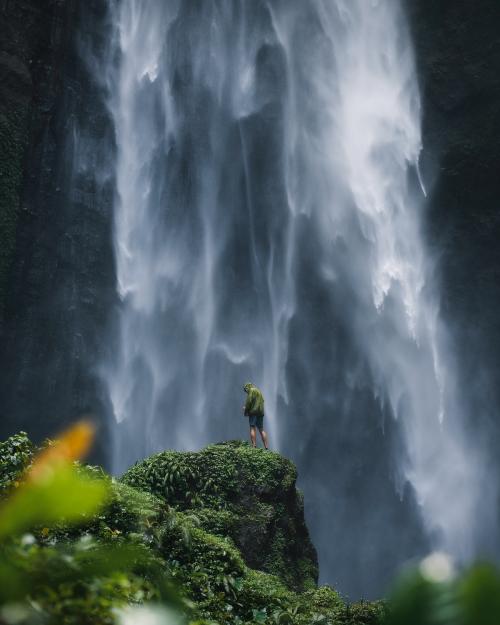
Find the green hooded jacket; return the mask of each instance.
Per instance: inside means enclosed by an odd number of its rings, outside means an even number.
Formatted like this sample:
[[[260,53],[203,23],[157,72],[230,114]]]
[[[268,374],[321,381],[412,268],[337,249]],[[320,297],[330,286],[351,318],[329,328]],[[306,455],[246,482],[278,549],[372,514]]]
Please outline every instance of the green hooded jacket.
[[[264,417],[264,399],[262,394],[260,390],[254,385],[250,383],[244,384],[244,390],[247,394],[247,397],[244,410],[244,414],[248,416]]]

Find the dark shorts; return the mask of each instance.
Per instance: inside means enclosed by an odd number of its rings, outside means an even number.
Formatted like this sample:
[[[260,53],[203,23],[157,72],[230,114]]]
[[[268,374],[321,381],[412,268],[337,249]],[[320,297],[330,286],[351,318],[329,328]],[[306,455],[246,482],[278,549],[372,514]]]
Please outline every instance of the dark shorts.
[[[256,427],[260,430],[264,429],[263,428],[263,422],[264,416],[251,416],[253,415],[249,416],[249,423],[250,427]]]

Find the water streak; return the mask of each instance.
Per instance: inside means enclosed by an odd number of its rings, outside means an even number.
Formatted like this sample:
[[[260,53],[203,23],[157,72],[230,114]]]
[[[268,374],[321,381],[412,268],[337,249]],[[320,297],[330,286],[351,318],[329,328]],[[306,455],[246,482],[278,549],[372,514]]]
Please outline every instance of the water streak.
[[[463,438],[458,396],[445,333],[440,324],[432,264],[422,234],[423,187],[417,165],[421,146],[419,94],[411,42],[399,3],[391,0],[273,0],[182,0],[123,0],[110,5],[116,33],[109,71],[109,104],[116,131],[115,243],[118,291],[121,299],[114,359],[102,365],[116,422],[114,464],[119,471],[141,456],[166,447],[190,449],[217,439],[244,436],[245,428],[240,413],[243,383],[250,379],[264,390],[271,441],[297,458],[307,483],[306,451],[320,433],[337,450],[343,445],[337,434],[349,435],[341,419],[374,422],[387,412],[396,418],[399,444],[393,449],[400,489],[411,483],[432,541],[461,558],[471,557],[477,528],[474,518],[480,462]],[[367,387],[377,402],[365,400],[366,414],[351,414],[351,408]],[[323,454],[324,475],[318,478],[323,493],[330,476],[328,451]]]

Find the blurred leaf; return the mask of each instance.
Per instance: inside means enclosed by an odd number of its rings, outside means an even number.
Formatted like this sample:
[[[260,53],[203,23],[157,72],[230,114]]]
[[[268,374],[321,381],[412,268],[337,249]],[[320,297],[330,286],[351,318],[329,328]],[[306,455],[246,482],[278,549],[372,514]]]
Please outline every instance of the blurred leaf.
[[[267,618],[267,613],[266,609],[252,609],[252,614],[254,622],[259,623],[265,623],[265,622]]]
[[[35,481],[38,479],[43,479],[45,472],[53,470],[56,465],[69,463],[82,458],[87,454],[92,444],[95,432],[94,426],[88,421],[80,421],[66,431],[49,446],[42,451],[35,459],[31,468],[28,474],[28,479]]]
[[[393,594],[388,617],[386,620],[386,625],[442,625],[436,615],[435,607],[439,592],[437,585],[430,582],[425,579],[418,573],[412,573],[402,577],[397,586]]]
[[[484,564],[476,566],[465,575],[459,584],[458,589],[458,594],[463,613],[463,617],[462,621],[464,625],[498,625],[500,622],[500,576],[497,570],[492,566]]]
[[[82,516],[95,513],[105,501],[109,487],[104,481],[90,480],[79,475],[73,466],[61,466],[56,470],[46,470],[43,478],[39,477],[34,481],[27,482],[14,493],[0,508],[0,540],[10,535],[22,533],[36,525],[50,526],[62,522],[75,522],[82,520]]]
[[[43,547],[36,545],[27,549],[17,548],[13,546],[3,551],[0,566],[0,602],[19,600],[43,587],[57,588],[61,584],[88,581],[95,578],[108,576],[118,572],[130,571],[139,566],[148,566],[151,559],[151,553],[141,545],[103,545],[99,543],[93,543],[92,547],[80,549],[78,544],[69,543],[53,547]]]
[[[129,607],[122,609],[114,610],[119,625],[180,625],[184,622],[184,618],[178,613],[163,606],[146,605],[142,606]]]

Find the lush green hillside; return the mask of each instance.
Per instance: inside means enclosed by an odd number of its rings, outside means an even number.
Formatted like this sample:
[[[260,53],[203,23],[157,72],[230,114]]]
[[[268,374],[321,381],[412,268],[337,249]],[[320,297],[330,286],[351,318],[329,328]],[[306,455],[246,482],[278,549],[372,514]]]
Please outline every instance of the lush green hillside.
[[[0,625],[250,625],[497,625],[500,620],[500,574],[493,566],[482,563],[458,575],[446,554],[432,554],[402,577],[389,604],[381,602],[347,604],[332,587],[316,587],[316,556],[305,526],[300,496],[295,488],[295,466],[281,456],[237,442],[212,445],[197,453],[162,452],[135,465],[119,480],[112,479],[99,468],[74,462],[90,446],[91,428],[80,423],[59,439],[37,450],[23,432],[0,444]]]
[[[7,619],[20,614],[22,623],[99,623],[128,622],[126,614],[116,610],[131,605],[158,605],[176,609],[184,620],[224,623],[379,624],[385,607],[379,603],[346,604],[333,588],[317,588],[317,559],[304,520],[301,496],[295,488],[296,472],[294,465],[276,453],[251,448],[245,443],[233,442],[210,446],[197,453],[163,452],[134,465],[119,481],[113,480],[98,467],[77,466],[62,480],[50,474],[55,483],[34,484],[24,469],[32,463],[36,451],[24,433],[7,440],[0,448],[0,477],[4,499],[3,518],[8,518],[9,502],[24,497],[23,512],[7,533],[0,510],[0,543],[4,557],[0,572],[0,596]],[[99,485],[105,490],[102,506],[93,509],[84,490]],[[23,517],[31,505],[36,509]]]

